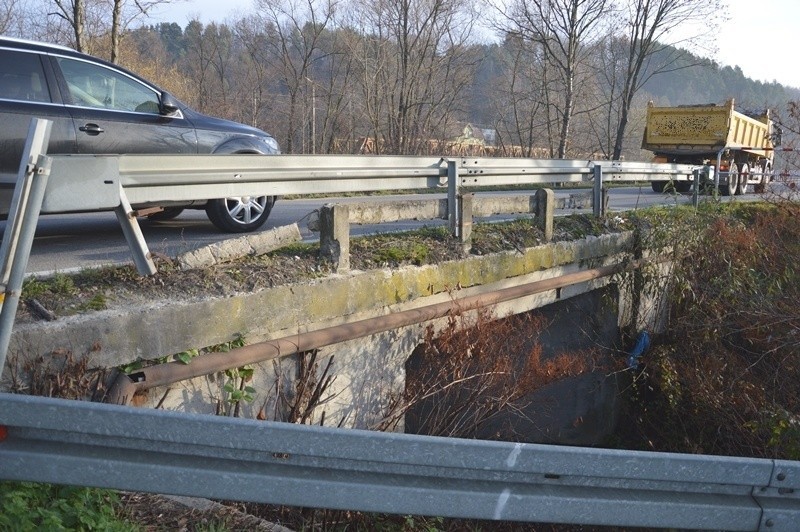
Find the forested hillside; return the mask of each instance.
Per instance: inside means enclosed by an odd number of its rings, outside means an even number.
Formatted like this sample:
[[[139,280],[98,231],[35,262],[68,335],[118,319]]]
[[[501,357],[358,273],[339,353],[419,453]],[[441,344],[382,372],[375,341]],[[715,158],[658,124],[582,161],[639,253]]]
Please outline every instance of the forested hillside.
[[[627,0],[613,5],[609,0],[515,0],[499,5],[457,0],[388,0],[365,5],[345,0],[256,0],[253,11],[219,23],[148,23],[148,9],[172,0],[79,0],[70,3],[57,0],[0,0],[0,32],[14,36],[36,35],[43,40],[61,43],[122,64],[171,92],[198,110],[255,125],[275,135],[285,153],[352,153],[361,152],[411,154],[455,152],[542,157],[643,159],[650,155],[640,149],[644,113],[648,99],[664,105],[719,103],[734,97],[737,109],[751,111],[771,108],[776,116],[785,112],[790,101],[800,99],[800,90],[747,79],[738,68],[721,67],[669,44],[665,28],[697,20],[710,21],[718,14],[705,0],[683,0],[683,10],[660,10],[658,19],[648,7],[658,0]],[[493,33],[477,32],[477,20],[488,10],[495,10]]]
[[[355,108],[367,104],[360,97],[372,88],[362,87],[355,94],[335,93],[338,76],[348,77],[332,70],[342,65],[341,51],[334,47],[348,35],[325,34],[317,51],[309,58],[304,79],[285,79],[268,74],[272,61],[266,60],[253,71],[240,75],[239,68],[252,69],[259,55],[252,50],[244,24],[233,27],[223,24],[202,25],[194,20],[183,29],[175,23],[144,27],[130,33],[128,44],[136,46],[142,55],[157,50],[165,57],[164,64],[174,65],[178,75],[170,79],[158,79],[162,85],[171,85],[187,101],[202,110],[253,123],[276,132],[286,130],[292,117],[296,123],[293,138],[284,135],[282,144],[295,152],[351,151],[362,146],[352,141],[372,136],[379,127],[353,114]],[[483,141],[530,148],[525,155],[554,156],[554,140],[543,109],[540,117],[535,117],[536,103],[519,77],[537,76],[537,72],[515,72],[518,50],[509,41],[497,44],[471,44],[460,51],[456,63],[442,68],[464,68],[465,72],[452,81],[463,85],[454,92],[460,97],[441,102],[447,111],[444,116],[430,117],[427,138],[441,140],[462,136],[465,123],[473,125],[476,130],[495,130],[497,136]],[[678,58],[678,66],[669,72],[655,75],[646,82],[637,98],[629,139],[628,156],[636,157],[646,102],[651,99],[660,105],[682,105],[704,103],[720,103],[734,97],[737,109],[758,113],[768,108],[780,114],[789,100],[800,98],[800,89],[789,88],[775,82],[765,83],[747,78],[738,67],[723,67],[679,49],[671,48],[661,53]],[[569,153],[574,156],[603,152],[596,122],[600,114],[579,107]],[[238,92],[254,86],[242,83],[253,76],[261,76],[269,88],[264,91],[294,107],[295,117],[287,116],[285,111],[258,121],[256,110],[263,91],[251,89],[249,96]],[[316,108],[316,147],[311,137],[311,99]],[[528,124],[519,123],[520,100],[533,106],[526,109]],[[409,145],[405,148],[411,153],[426,150],[422,145]],[[141,70],[149,68],[134,59],[132,67]],[[510,117],[509,98],[515,114]],[[509,87],[509,79],[521,84]],[[284,77],[288,65],[281,65]]]

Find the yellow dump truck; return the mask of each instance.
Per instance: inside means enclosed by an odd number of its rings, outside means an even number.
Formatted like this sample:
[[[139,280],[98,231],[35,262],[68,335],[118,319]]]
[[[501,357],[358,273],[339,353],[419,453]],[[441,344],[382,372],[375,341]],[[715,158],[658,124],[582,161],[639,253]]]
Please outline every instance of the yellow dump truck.
[[[768,111],[758,116],[749,116],[734,110],[734,99],[722,105],[708,105],[665,107],[655,107],[651,101],[648,105],[646,124],[642,147],[655,153],[654,162],[706,165],[714,168],[720,193],[724,195],[745,194],[751,185],[756,192],[763,192],[772,175],[774,146],[778,143]],[[674,186],[677,191],[684,192],[690,189],[692,181],[675,181]],[[665,181],[652,181],[652,189],[661,193],[669,183]]]

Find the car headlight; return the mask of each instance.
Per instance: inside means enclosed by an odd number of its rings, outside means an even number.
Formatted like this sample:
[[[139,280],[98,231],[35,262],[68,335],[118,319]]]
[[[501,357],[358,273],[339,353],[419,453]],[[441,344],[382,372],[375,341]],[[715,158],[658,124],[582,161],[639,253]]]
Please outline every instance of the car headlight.
[[[267,136],[262,139],[267,146],[270,152],[274,154],[279,154],[280,150],[279,146],[276,140],[272,136]]]

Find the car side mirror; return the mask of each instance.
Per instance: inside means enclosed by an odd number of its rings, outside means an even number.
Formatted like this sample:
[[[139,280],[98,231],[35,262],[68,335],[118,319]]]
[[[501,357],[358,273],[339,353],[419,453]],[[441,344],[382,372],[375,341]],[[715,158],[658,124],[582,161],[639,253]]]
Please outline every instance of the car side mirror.
[[[177,99],[169,93],[163,90],[160,96],[160,113],[163,115],[170,115],[175,113],[180,110],[179,104]]]

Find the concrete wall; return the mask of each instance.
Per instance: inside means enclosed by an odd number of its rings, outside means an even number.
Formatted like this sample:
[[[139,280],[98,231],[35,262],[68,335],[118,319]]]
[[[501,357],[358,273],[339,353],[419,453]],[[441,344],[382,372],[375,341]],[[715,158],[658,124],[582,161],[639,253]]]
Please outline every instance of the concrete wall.
[[[13,332],[9,361],[20,364],[41,355],[67,348],[77,355],[92,353],[91,367],[111,368],[138,359],[150,359],[227,341],[244,332],[249,342],[286,336],[455,299],[467,295],[479,294],[617,262],[630,251],[633,235],[626,233],[551,244],[525,250],[455,261],[434,266],[408,267],[395,270],[358,271],[297,285],[277,287],[232,298],[156,303],[134,307],[118,301],[115,308],[51,322],[19,325]],[[426,325],[443,326],[440,320],[353,340],[321,349],[317,356],[322,367],[332,355],[335,378],[326,396],[326,404],[315,412],[314,422],[320,423],[324,411],[325,425],[371,428],[381,423],[392,395],[403,392],[405,380],[404,364],[420,341]],[[298,355],[287,356],[255,365],[255,400],[242,406],[242,417],[280,418],[286,407],[281,398],[292,397]],[[210,414],[225,408],[223,388],[228,378],[223,372],[151,390],[138,404]],[[497,316],[525,312],[601,288],[610,282],[605,278],[496,305],[493,310]],[[549,341],[555,345],[575,336],[575,323],[553,330]],[[577,305],[593,312],[597,302],[593,296]],[[616,323],[602,342],[614,342]]]

